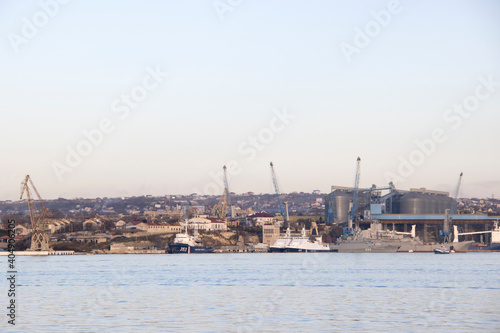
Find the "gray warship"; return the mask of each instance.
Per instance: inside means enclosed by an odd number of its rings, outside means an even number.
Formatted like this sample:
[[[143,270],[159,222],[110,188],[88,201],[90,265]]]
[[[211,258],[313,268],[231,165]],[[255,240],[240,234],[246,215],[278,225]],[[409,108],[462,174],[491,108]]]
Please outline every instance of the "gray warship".
[[[435,249],[443,247],[452,252],[466,252],[473,243],[473,241],[464,241],[460,242],[456,240],[452,242],[436,243],[424,243],[415,233],[415,229],[416,225],[412,225],[412,229],[411,232],[400,232],[392,230],[383,230],[382,226],[379,222],[375,221],[370,224],[370,229],[357,231],[355,237],[364,240],[387,245],[398,246],[397,252],[434,252]]]

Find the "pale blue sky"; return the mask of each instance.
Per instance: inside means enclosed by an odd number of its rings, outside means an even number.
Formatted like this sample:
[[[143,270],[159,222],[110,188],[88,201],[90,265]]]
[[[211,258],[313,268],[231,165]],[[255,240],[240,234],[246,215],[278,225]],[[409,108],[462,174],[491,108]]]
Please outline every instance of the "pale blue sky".
[[[371,13],[387,9],[392,1],[296,1],[242,0],[220,17],[214,5],[229,1],[71,1],[54,10],[53,18],[43,12],[38,1],[4,1],[0,1],[0,109],[3,119],[0,171],[2,175],[0,200],[18,199],[19,183],[28,172],[44,197],[56,198],[178,194],[211,191],[212,176],[231,160],[239,163],[238,173],[230,178],[230,190],[237,192],[272,192],[268,161],[274,161],[283,192],[320,190],[327,193],[331,185],[353,186],[356,156],[362,157],[361,186],[386,185],[386,172],[399,175],[400,159],[419,153],[415,141],[429,139],[433,130],[440,127],[447,138],[397,183],[398,188],[424,187],[453,192],[460,172],[464,172],[461,196],[500,196],[500,86],[478,88],[488,94],[467,118],[461,117],[460,123],[442,118],[448,109],[474,95],[481,78],[500,83],[500,2],[494,1],[402,1],[386,26],[379,25]],[[112,104],[141,84],[149,69],[158,68],[170,74],[123,120],[112,110]],[[74,149],[87,138],[81,132],[95,128],[106,118],[115,126],[72,171],[58,176],[53,164],[66,165],[67,147]],[[353,44],[358,30],[377,25],[381,28],[369,37],[370,43],[347,61],[340,45]],[[295,116],[284,125],[275,119],[277,108]],[[29,25],[39,19],[38,33],[26,37],[26,19]],[[251,149],[251,138],[260,135],[267,141]],[[280,130],[269,133],[270,124],[277,122]],[[26,39],[16,45],[12,37]]]

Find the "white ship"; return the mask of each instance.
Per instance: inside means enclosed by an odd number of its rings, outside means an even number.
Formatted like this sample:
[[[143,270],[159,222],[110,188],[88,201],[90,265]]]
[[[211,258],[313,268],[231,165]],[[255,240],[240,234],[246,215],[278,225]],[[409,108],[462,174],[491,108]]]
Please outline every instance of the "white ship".
[[[285,236],[279,237],[277,241],[270,248],[269,252],[330,252],[330,248],[328,244],[323,244],[321,236],[312,236],[316,239],[314,241],[309,237],[306,234],[305,228],[303,228],[300,236],[292,236],[290,232],[290,228],[287,229]]]

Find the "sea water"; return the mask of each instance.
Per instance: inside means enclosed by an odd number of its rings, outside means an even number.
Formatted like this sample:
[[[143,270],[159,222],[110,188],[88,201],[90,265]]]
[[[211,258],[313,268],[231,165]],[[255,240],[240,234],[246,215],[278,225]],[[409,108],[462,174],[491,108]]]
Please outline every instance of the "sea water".
[[[34,257],[17,257],[16,313],[15,326],[8,324],[7,309],[9,282],[4,278],[2,295],[4,313],[0,327],[0,331],[11,332],[476,332],[500,332],[500,253],[474,253],[439,255],[428,253],[356,254],[341,253],[237,253],[233,254],[204,254],[87,255]],[[3,271],[8,270],[6,257]]]

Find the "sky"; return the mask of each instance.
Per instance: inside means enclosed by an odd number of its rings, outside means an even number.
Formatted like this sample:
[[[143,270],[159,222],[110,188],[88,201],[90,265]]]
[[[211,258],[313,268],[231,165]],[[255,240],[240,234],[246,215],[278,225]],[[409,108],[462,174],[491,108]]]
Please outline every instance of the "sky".
[[[226,165],[231,192],[272,193],[273,189],[269,162],[273,161],[281,192],[329,192],[332,185],[353,186],[357,156],[361,158],[360,187],[385,186],[392,180],[399,189],[422,188],[455,192],[460,172],[464,172],[459,197],[500,197],[500,1],[385,1],[201,0],[197,1],[67,0],[15,1],[0,0],[0,109],[3,125],[0,134],[0,200],[18,200],[20,183],[29,173],[43,198],[108,197],[178,194],[222,194],[222,167]]]

